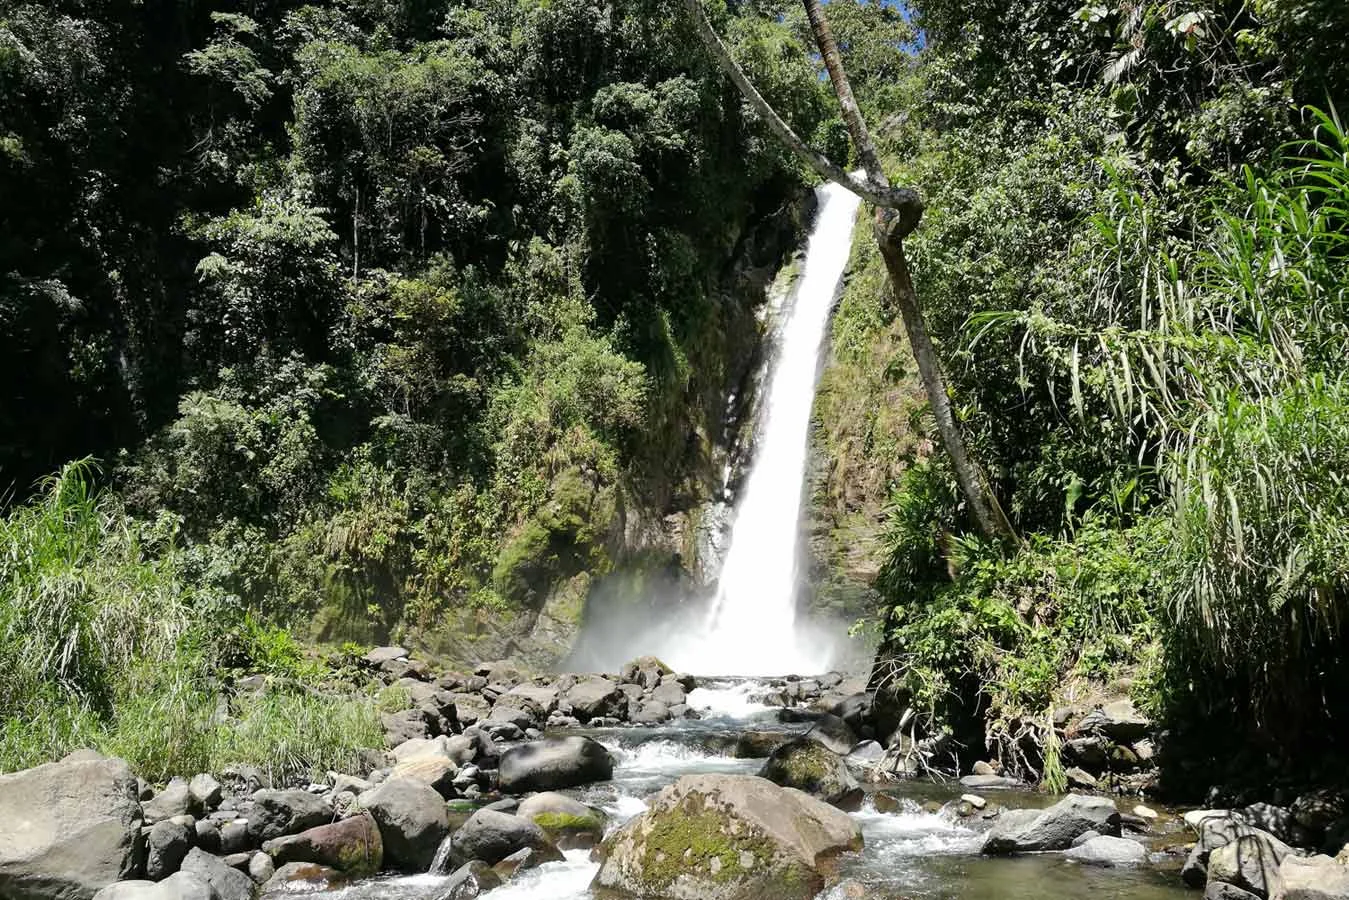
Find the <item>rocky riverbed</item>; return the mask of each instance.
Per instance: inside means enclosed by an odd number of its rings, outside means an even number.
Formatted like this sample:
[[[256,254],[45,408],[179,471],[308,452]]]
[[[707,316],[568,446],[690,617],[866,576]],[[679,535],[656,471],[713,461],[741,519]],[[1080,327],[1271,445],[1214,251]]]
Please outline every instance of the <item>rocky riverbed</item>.
[[[0,897],[10,900],[255,900],[293,895],[376,900],[582,900],[598,896],[713,900],[771,896],[783,900],[908,897],[1162,900],[1199,887],[1213,900],[1349,898],[1343,798],[1331,791],[1302,796],[1285,808],[1264,804],[1178,815],[1134,799],[1085,793],[1054,797],[1018,786],[989,763],[956,781],[913,778],[912,760],[925,760],[921,743],[894,732],[877,740],[880,723],[862,681],[839,674],[764,680],[702,679],[669,671],[655,659],[636,660],[614,674],[530,677],[507,666],[486,666],[473,674],[437,673],[399,648],[380,648],[365,657],[368,670],[404,692],[408,707],[384,716],[388,748],[372,749],[364,772],[332,773],[312,784],[273,785],[255,768],[191,775],[155,789],[120,762],[86,750],[35,769],[0,777]],[[1145,724],[1132,711],[1116,707],[1080,711],[1080,737],[1131,744],[1148,740]]]

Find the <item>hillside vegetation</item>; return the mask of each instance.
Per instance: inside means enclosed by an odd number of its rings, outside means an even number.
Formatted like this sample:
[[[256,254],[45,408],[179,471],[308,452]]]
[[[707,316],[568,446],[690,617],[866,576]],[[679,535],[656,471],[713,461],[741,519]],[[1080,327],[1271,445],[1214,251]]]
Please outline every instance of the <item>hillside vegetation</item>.
[[[923,417],[906,445],[889,431],[867,471],[903,470],[888,493],[880,588],[885,642],[875,675],[897,705],[921,711],[931,731],[951,730],[974,759],[988,751],[1022,774],[1059,777],[1051,716],[1057,706],[1125,693],[1164,724],[1171,785],[1182,791],[1220,781],[1336,780],[1322,765],[1343,752],[1349,537],[1346,485],[1346,216],[1349,212],[1349,141],[1337,116],[1349,92],[1339,38],[1349,24],[1343,5],[1310,2],[1069,4],[1042,2],[952,4],[925,0],[910,5],[926,39],[915,68],[890,91],[865,96],[894,180],[922,187],[929,209],[908,244],[917,283],[969,441],[1020,535],[1019,547],[992,546],[977,536]],[[866,382],[893,363],[894,313],[849,288],[836,328],[836,377],[858,372],[839,393],[884,396]],[[874,250],[859,262],[855,282],[874,292],[884,270]],[[826,428],[848,427],[821,408]]]

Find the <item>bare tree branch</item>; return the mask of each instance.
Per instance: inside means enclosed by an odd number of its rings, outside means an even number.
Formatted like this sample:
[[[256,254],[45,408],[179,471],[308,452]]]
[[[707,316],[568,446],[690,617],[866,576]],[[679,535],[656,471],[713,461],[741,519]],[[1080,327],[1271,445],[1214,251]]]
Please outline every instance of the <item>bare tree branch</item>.
[[[870,170],[866,180],[856,178],[837,166],[821,153],[812,148],[793,131],[752,84],[712,26],[699,0],[685,0],[685,4],[697,27],[701,38],[723,70],[778,138],[822,178],[838,183],[873,205],[904,211],[916,221],[921,215],[922,204],[916,191],[873,183]]]

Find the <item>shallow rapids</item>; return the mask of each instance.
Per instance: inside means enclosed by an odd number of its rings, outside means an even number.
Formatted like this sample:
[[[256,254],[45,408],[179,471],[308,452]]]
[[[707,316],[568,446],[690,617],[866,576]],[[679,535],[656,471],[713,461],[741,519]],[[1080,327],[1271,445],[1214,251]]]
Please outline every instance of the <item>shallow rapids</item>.
[[[1080,865],[1055,854],[1035,854],[1012,858],[980,856],[981,836],[951,815],[924,809],[960,796],[960,786],[911,781],[871,795],[855,816],[863,830],[866,848],[841,860],[841,875],[865,886],[868,900],[1158,900],[1179,900],[1186,895],[1173,871],[1150,865],[1133,869],[1109,869]],[[569,792],[608,814],[610,832],[646,810],[645,798],[683,775],[701,773],[757,774],[764,760],[734,758],[735,740],[747,730],[802,734],[807,725],[778,723],[775,712],[749,699],[763,688],[750,681],[726,681],[695,692],[706,717],[649,728],[592,729],[584,731],[607,746],[617,761],[612,780]],[[493,900],[593,900],[589,887],[599,867],[585,850],[567,851],[565,861],[546,864],[485,895]],[[423,875],[370,879],[339,890],[305,895],[323,900],[436,900],[447,877]],[[1044,806],[1051,798],[1034,795],[1006,795],[996,799],[1011,805]],[[819,900],[850,900],[854,894],[827,890]],[[889,800],[879,812],[876,798]]]

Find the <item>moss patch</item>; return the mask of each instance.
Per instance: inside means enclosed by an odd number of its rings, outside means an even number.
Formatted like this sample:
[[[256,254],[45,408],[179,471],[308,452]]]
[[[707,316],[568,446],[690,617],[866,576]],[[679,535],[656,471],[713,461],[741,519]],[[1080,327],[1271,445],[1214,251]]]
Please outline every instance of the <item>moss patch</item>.
[[[545,812],[532,817],[533,822],[550,834],[562,834],[582,832],[603,832],[603,822],[596,816],[588,816],[554,812]]]

